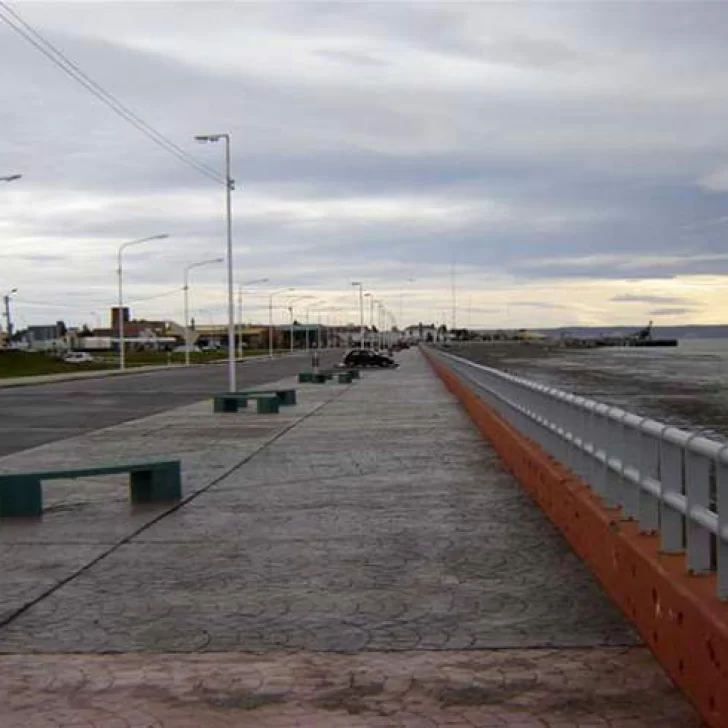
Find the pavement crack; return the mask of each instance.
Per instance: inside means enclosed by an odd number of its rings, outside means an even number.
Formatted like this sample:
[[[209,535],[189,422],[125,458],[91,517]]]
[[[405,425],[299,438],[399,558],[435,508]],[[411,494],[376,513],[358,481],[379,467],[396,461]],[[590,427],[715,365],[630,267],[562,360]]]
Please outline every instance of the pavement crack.
[[[300,425],[312,418],[324,408],[341,398],[350,389],[346,387],[337,392],[330,398],[279,431],[257,449],[240,460],[215,478],[205,486],[179,501],[105,550],[96,557],[54,584],[34,598],[12,611],[0,620],[0,630],[6,628],[21,616],[38,604],[89,570],[115,552],[122,546],[126,545],[164,519],[180,510],[203,494],[207,492]]]

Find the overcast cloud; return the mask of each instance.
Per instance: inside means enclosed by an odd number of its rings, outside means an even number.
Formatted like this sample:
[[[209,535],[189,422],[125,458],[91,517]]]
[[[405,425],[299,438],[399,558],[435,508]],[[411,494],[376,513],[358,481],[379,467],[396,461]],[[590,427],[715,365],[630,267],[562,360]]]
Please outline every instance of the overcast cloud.
[[[233,143],[235,265],[239,282],[268,277],[274,289],[292,287],[344,310],[341,317],[357,317],[352,280],[360,280],[405,323],[451,319],[451,271],[455,281],[459,325],[520,326],[639,323],[651,313],[666,323],[721,322],[728,302],[728,95],[728,5],[690,1],[685,3],[311,3],[17,3],[13,7],[85,71],[172,140],[206,163],[222,170],[221,146],[194,144],[194,134],[230,131]],[[115,302],[115,255],[120,242],[167,231],[171,239],[128,250],[125,260],[126,291],[138,316],[180,319],[182,271],[187,263],[224,254],[224,189],[159,150],[0,22],[0,174],[23,173],[23,180],[0,186],[0,289],[19,288],[15,310],[21,325],[64,318],[72,324],[93,323]],[[224,266],[195,270],[191,297],[199,319],[223,320]],[[250,289],[244,298],[248,319],[264,318],[265,296]]]

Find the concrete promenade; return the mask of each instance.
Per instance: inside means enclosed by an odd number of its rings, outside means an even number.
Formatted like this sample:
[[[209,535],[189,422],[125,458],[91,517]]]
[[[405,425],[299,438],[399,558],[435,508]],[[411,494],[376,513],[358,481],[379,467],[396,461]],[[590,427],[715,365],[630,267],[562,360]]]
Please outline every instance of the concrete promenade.
[[[0,471],[161,455],[183,459],[184,499],[179,506],[129,506],[124,477],[47,483],[45,516],[39,522],[0,522],[0,727],[149,728],[225,726],[450,726],[582,728],[698,728],[700,722],[555,530],[513,480],[418,353],[402,353],[400,370],[368,372],[355,385],[298,385],[299,404],[276,415],[213,415],[209,400],[0,458]]]

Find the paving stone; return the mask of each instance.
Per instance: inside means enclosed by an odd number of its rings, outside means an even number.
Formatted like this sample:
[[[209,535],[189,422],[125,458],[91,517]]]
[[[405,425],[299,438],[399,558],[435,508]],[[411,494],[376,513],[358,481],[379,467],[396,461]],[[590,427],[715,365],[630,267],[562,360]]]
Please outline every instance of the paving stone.
[[[512,479],[420,357],[411,357],[406,370],[370,373],[347,389],[319,388],[318,400],[301,399],[308,418],[290,414],[286,432],[266,430],[260,438],[240,438],[240,450],[214,441],[260,428],[260,419],[252,412],[220,424],[206,405],[194,405],[121,426],[149,449],[183,451],[179,444],[201,424],[210,430],[185,457],[203,493],[113,550],[105,558],[0,631],[0,650],[120,652],[287,649],[348,652],[363,650],[466,649],[540,646],[631,645],[636,636],[541,512]],[[93,436],[96,455],[106,442],[118,443],[119,428]],[[243,455],[253,455],[212,487],[206,487]],[[127,505],[119,501],[111,532],[117,536]],[[56,519],[66,528],[74,513]],[[102,523],[86,532],[99,534]]]
[[[699,728],[701,722],[670,684],[644,648],[595,648],[564,650],[513,650],[478,652],[432,652],[334,654],[273,652],[263,655],[216,653],[201,655],[126,655],[0,656],[0,724],[3,728],[88,727],[133,726],[141,728],[308,726],[319,728],[385,727],[552,728]],[[605,683],[610,685],[610,695],[602,694]]]
[[[541,512],[514,481],[416,351],[408,353],[398,371],[367,372],[354,386],[298,386],[300,406],[266,418],[251,412],[214,417],[209,403],[196,404],[26,452],[39,465],[118,456],[127,448],[144,456],[176,453],[183,461],[187,502],[174,509],[134,510],[127,502],[122,478],[64,482],[49,489],[48,512],[40,523],[0,523],[0,550],[10,568],[1,577],[0,618],[50,590],[49,594],[0,629],[0,724],[4,726],[298,726],[466,726],[614,728],[627,721],[670,728],[696,728],[701,724],[642,646],[637,636]],[[24,459],[17,455],[0,460],[0,471],[11,469]]]

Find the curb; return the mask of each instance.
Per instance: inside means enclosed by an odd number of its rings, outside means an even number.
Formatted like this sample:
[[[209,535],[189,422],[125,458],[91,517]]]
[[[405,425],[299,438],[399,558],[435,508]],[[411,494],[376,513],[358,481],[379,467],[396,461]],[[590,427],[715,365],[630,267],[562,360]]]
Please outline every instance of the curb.
[[[126,368],[123,372],[117,369],[95,370],[73,373],[30,376],[21,378],[13,378],[7,382],[0,379],[0,389],[59,383],[69,381],[82,381],[88,379],[94,379],[150,373],[167,370],[188,369],[210,366],[228,365],[228,359],[223,359],[207,362],[195,363],[187,367],[183,364],[159,365],[152,365]],[[267,361],[270,359],[266,355],[236,358],[236,363],[241,364],[245,362]]]
[[[54,375],[42,375],[19,378],[14,378],[6,383],[0,378],[0,389],[5,389],[59,383],[70,381],[81,381],[89,379],[109,378],[116,376],[125,376],[149,373],[172,369],[184,368],[183,365],[159,365],[161,366],[137,367],[127,369],[122,372],[117,369],[109,370],[102,370]],[[206,364],[192,366],[208,366]]]
[[[507,467],[562,533],[571,547],[587,565],[622,612],[633,623],[660,664],[712,728],[728,728],[728,605],[716,599],[716,575],[690,576],[684,555],[667,555],[660,553],[658,535],[640,533],[636,523],[624,520],[619,509],[608,509],[584,482],[507,423],[469,388],[456,374],[424,352],[425,358],[447,387],[460,401],[481,433],[494,447]]]

